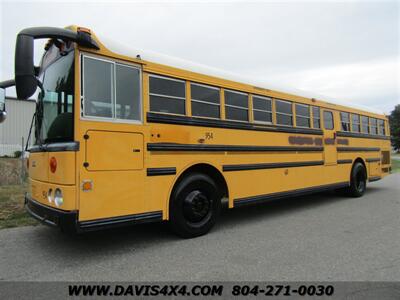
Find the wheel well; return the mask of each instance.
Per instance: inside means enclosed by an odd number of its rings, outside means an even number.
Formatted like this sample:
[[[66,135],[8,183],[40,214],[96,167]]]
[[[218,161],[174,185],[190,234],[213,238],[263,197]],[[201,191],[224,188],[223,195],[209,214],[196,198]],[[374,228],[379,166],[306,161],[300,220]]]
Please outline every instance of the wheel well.
[[[368,171],[365,163],[363,159],[359,157],[357,158],[356,159],[353,164],[352,169],[353,170],[354,165],[358,162],[362,164],[364,166],[366,178],[368,178]]]
[[[197,164],[190,167],[183,172],[179,177],[174,186],[174,190],[181,180],[191,173],[201,173],[206,175],[213,179],[220,191],[222,197],[228,197],[229,195],[227,184],[224,177],[218,169],[208,164],[206,164],[200,163],[202,164]]]

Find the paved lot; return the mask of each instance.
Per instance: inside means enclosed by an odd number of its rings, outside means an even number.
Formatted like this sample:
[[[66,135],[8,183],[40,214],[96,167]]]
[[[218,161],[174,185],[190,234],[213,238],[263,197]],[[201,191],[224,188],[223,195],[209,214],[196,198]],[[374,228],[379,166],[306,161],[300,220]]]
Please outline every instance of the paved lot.
[[[191,240],[182,240],[169,233],[165,224],[145,225],[75,237],[65,236],[56,230],[42,226],[0,230],[0,280],[116,280],[133,281],[156,280],[369,280],[373,281],[400,280],[400,174],[394,174],[381,181],[370,184],[367,194],[361,198],[347,198],[331,194],[322,194],[276,201],[260,206],[224,211],[218,224],[209,235]]]

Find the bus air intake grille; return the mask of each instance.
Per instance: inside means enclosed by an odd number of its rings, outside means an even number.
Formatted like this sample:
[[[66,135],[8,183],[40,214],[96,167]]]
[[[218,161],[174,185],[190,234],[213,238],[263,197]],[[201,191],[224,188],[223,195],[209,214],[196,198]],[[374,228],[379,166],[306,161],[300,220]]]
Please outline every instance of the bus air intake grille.
[[[382,164],[390,164],[390,152],[388,151],[382,151]]]

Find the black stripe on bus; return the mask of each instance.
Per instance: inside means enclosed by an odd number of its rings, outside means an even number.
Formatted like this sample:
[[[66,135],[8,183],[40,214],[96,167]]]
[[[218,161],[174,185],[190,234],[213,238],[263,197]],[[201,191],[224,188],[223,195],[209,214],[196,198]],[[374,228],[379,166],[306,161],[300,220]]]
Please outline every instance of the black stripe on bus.
[[[293,197],[305,195],[334,189],[341,188],[349,186],[349,182],[341,182],[339,183],[331,184],[312,187],[294,190],[269,194],[260,195],[248,197],[235,199],[234,202],[234,207],[238,207],[253,204],[289,197]]]
[[[367,157],[366,162],[379,162],[382,160],[379,158],[368,158]]]
[[[97,230],[103,228],[107,228],[123,226],[131,224],[145,223],[150,222],[157,222],[162,221],[162,211],[157,211],[153,212],[150,212],[130,215],[93,220],[87,221],[83,221],[79,222],[79,229],[84,231],[91,230]]]
[[[351,164],[352,163],[352,159],[343,159],[341,160],[337,160],[337,164]]]
[[[340,137],[347,137],[360,138],[375,139],[386,140],[390,140],[390,136],[379,135],[375,135],[362,133],[346,132],[342,131],[337,131],[337,136]]]
[[[147,168],[147,176],[152,176],[169,175],[175,175],[176,173],[176,168],[174,167],[164,167],[162,168]]]
[[[380,151],[380,148],[376,148],[362,147],[337,147],[337,151],[340,152],[376,152]]]
[[[274,163],[270,163],[248,164],[226,165],[223,166],[223,170],[224,172],[233,171],[254,170],[264,169],[285,168],[298,167],[323,165],[325,161],[306,161],[302,162],[296,162]]]
[[[323,147],[309,147],[287,146],[257,146],[235,145],[215,145],[193,144],[187,144],[165,143],[147,143],[147,150],[152,151],[185,151],[218,152],[319,152],[323,151]]]
[[[274,132],[295,133],[302,134],[323,135],[323,131],[319,129],[303,128],[296,128],[283,126],[258,124],[235,122],[236,121],[221,120],[209,119],[193,117],[181,116],[162,114],[151,112],[147,112],[147,122],[152,123],[156,123],[177,124],[182,125],[197,126],[218,128],[235,129],[244,130],[267,131]]]
[[[369,176],[368,181],[371,182],[377,181],[383,179],[379,176],[374,176],[376,177],[370,177]]]

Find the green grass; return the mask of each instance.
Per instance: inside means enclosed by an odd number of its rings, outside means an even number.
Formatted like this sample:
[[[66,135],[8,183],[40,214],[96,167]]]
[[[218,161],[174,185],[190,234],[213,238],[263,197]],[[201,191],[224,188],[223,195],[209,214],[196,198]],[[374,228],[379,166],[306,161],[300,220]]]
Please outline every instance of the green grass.
[[[392,159],[391,162],[392,169],[392,173],[395,173],[400,172],[400,160],[396,160]]]
[[[25,210],[24,205],[24,195],[26,187],[22,185],[8,185],[4,186],[0,186],[0,229],[7,228],[22,226],[33,225],[38,224],[38,222],[28,215]]]

